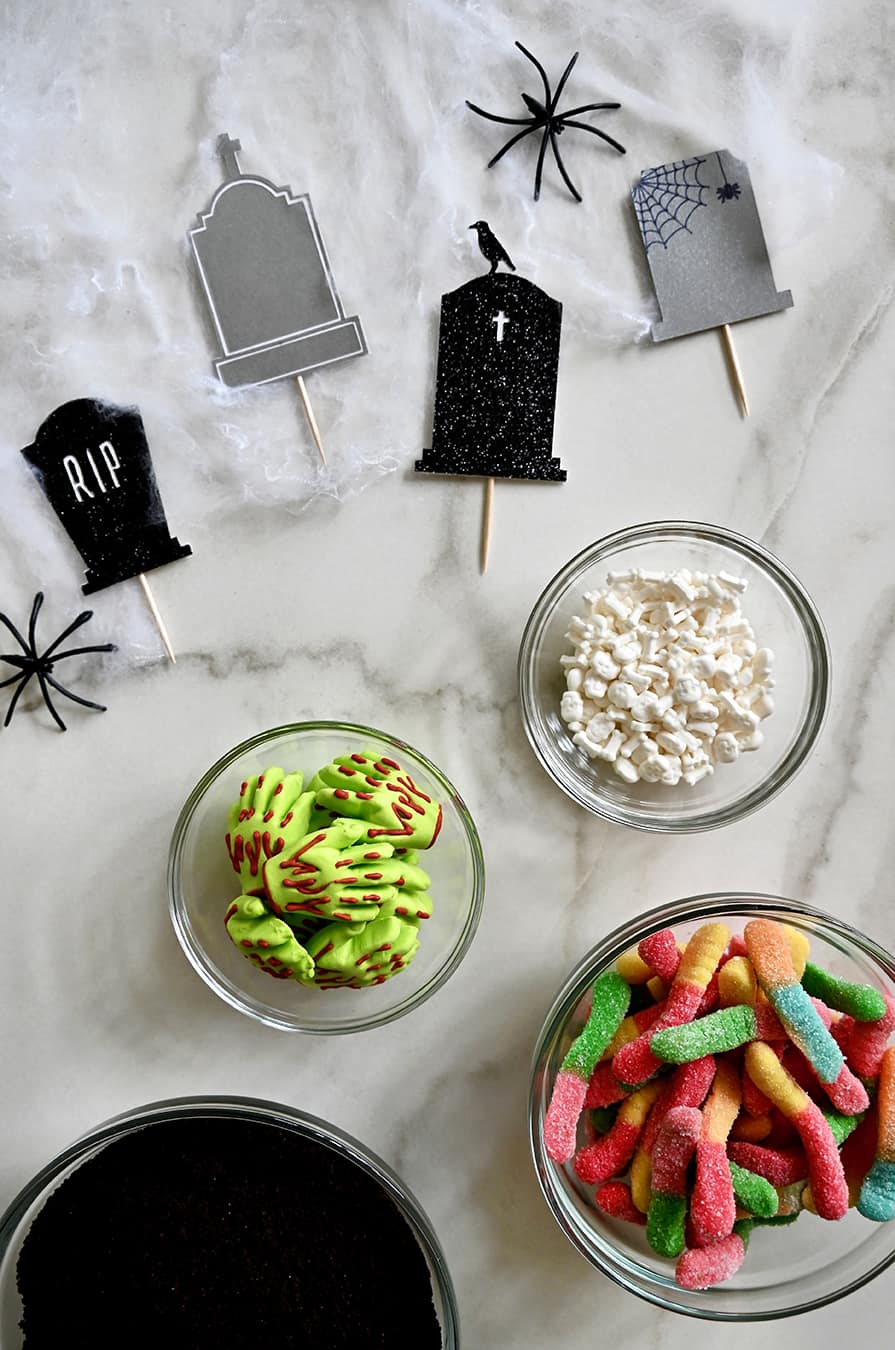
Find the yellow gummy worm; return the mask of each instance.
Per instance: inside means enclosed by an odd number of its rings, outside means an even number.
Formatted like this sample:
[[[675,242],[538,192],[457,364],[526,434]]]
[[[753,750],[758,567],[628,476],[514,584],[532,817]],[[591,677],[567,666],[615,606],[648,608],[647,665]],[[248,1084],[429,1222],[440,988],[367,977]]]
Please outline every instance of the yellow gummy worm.
[[[618,1112],[616,1119],[639,1128],[643,1126],[651,1108],[665,1087],[665,1082],[660,1080],[646,1085],[624,1100]]]
[[[664,981],[659,976],[652,976],[646,983],[646,987],[656,1003],[667,994],[667,988]]]
[[[763,1114],[752,1118],[744,1112],[739,1118],[732,1132],[735,1139],[742,1141],[760,1143],[772,1133],[773,1123],[770,1114]]]
[[[707,1101],[703,1110],[702,1139],[707,1142],[721,1144],[725,1143],[739,1111],[741,1102],[741,1092],[739,1076],[735,1067],[725,1060],[718,1059],[714,1081]]]
[[[651,1195],[651,1157],[638,1145],[631,1162],[630,1175],[630,1185],[632,1201],[637,1209],[642,1213],[648,1213]]]
[[[639,985],[644,984],[654,976],[654,972],[649,965],[640,958],[636,945],[623,953],[616,959],[616,970],[629,985]]]
[[[796,980],[800,981],[804,972],[810,952],[810,941],[802,931],[783,923],[782,928],[790,951]]]
[[[674,984],[689,983],[703,989],[707,987],[729,940],[729,930],[725,924],[718,922],[711,922],[702,926],[693,934],[684,951],[675,979]]]
[[[757,982],[751,961],[745,956],[732,957],[718,972],[718,981],[719,1002],[721,1007],[740,1005],[755,1005],[757,990]]]
[[[601,1056],[598,1062],[602,1062],[612,1059],[619,1049],[637,1038],[640,1033],[634,1015],[630,1014],[624,1018]]]
[[[782,1065],[771,1047],[763,1042],[753,1041],[746,1046],[745,1065],[747,1073],[755,1084],[788,1119],[798,1116],[810,1102],[808,1096]]]

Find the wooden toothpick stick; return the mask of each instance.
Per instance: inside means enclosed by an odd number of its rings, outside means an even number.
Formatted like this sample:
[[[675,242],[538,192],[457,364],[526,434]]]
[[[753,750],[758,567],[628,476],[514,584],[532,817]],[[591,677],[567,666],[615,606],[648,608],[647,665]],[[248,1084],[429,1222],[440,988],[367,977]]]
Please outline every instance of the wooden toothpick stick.
[[[741,369],[731,333],[730,325],[724,324],[719,329],[729,368],[730,377],[743,417],[749,416],[749,405]]]
[[[493,477],[485,480],[480,550],[480,573],[484,574],[487,569],[489,556],[491,535],[494,489],[495,481]]]
[[[318,425],[310,401],[302,375],[297,375],[297,382],[305,414],[316,446],[323,464],[326,465],[326,458]]]
[[[176,664],[176,659],[167,630],[156,603],[145,574],[139,573],[138,577],[151,613],[156,624],[166,652],[172,664]]]

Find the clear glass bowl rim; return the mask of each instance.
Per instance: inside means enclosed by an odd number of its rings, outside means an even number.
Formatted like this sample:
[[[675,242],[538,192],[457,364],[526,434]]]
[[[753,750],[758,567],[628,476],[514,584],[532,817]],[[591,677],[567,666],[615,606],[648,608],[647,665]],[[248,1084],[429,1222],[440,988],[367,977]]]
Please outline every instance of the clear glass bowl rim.
[[[727,528],[702,522],[669,520],[648,522],[620,529],[583,548],[552,578],[535,602],[524,630],[518,654],[517,673],[522,722],[528,742],[543,769],[567,796],[590,812],[616,823],[656,833],[694,833],[722,826],[746,817],[766,804],[792,780],[805,763],[823,727],[829,703],[831,682],[831,657],[828,639],[816,606],[798,579],[776,556],[754,541]],[[594,790],[592,794],[581,793],[575,784],[566,782],[545,752],[535,728],[534,653],[544,629],[562,593],[573,585],[576,577],[622,546],[655,541],[665,538],[690,538],[731,547],[745,555],[754,566],[770,575],[790,601],[804,633],[810,655],[811,677],[809,701],[805,719],[790,749],[775,771],[745,794],[726,805],[683,820],[669,814],[663,818],[645,817],[616,806]]]
[[[424,1252],[433,1275],[442,1326],[443,1350],[456,1350],[459,1345],[459,1313],[453,1284],[439,1240],[422,1206],[400,1177],[377,1155],[351,1135],[313,1115],[284,1104],[248,1097],[210,1095],[168,1099],[143,1105],[111,1118],[67,1147],[37,1173],[15,1197],[0,1220],[0,1261],[4,1256],[25,1214],[45,1190],[71,1165],[85,1159],[89,1153],[142,1127],[166,1121],[212,1117],[246,1121],[260,1121],[291,1130],[330,1148],[360,1167],[366,1174],[381,1185],[405,1218]]]
[[[682,922],[699,922],[719,918],[745,908],[754,913],[787,918],[807,918],[823,930],[860,950],[895,983],[895,957],[864,934],[838,918],[802,902],[766,894],[738,891],[722,893],[707,893],[668,902],[643,913],[617,927],[582,958],[557,993],[537,1037],[531,1065],[529,1100],[529,1147],[537,1180],[552,1215],[567,1238],[585,1259],[623,1289],[663,1309],[705,1321],[736,1323],[773,1320],[815,1310],[845,1297],[871,1281],[895,1262],[895,1250],[870,1270],[841,1288],[786,1309],[728,1313],[675,1303],[663,1298],[660,1286],[652,1287],[647,1277],[626,1276],[626,1261],[620,1257],[617,1266],[610,1265],[602,1252],[586,1246],[565,1215],[562,1205],[548,1183],[553,1165],[543,1153],[541,1135],[542,1115],[539,1102],[541,1080],[546,1070],[547,1052],[573,1010],[600,972],[612,964],[620,954],[656,930]]]
[[[435,764],[408,742],[375,728],[348,722],[320,720],[286,724],[260,732],[240,743],[222,756],[209,768],[190,793],[178,816],[169,849],[167,873],[170,918],[180,945],[191,965],[214,993],[235,1010],[277,1030],[314,1035],[336,1035],[372,1029],[393,1022],[422,1004],[447,982],[467,953],[477,930],[484,900],[485,874],[483,853],[477,829],[462,798],[448,778]],[[457,811],[469,847],[473,873],[473,893],[462,932],[445,962],[423,987],[397,1007],[375,1015],[369,1013],[338,1025],[303,1027],[282,1021],[244,1003],[219,982],[206,966],[201,945],[194,938],[187,921],[185,900],[179,882],[180,863],[190,822],[207,789],[239,757],[280,736],[300,734],[309,731],[374,737],[415,757],[438,782]]]

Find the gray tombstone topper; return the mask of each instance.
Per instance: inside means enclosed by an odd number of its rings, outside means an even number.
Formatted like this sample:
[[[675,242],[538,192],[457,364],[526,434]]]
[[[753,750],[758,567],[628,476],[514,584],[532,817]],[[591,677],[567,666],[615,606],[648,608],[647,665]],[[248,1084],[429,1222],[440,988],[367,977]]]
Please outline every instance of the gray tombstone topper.
[[[652,327],[652,339],[657,342],[775,312],[793,306],[791,291],[777,292],[747,165],[722,150],[645,170],[631,192],[661,317]]]
[[[227,176],[189,236],[223,355],[213,363],[218,377],[228,386],[259,384],[293,376],[367,352],[359,316],[345,317],[308,194],[294,195],[288,186],[277,186],[262,177],[241,174],[236,156],[240,142],[222,134],[218,142]]]

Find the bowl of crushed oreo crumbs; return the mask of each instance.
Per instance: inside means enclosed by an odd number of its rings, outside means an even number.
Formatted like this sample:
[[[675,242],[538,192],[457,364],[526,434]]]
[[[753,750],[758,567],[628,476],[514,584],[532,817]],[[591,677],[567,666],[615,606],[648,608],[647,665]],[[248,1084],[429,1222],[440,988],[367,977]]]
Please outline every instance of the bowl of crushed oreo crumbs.
[[[307,1350],[414,1346],[414,1350],[453,1350],[459,1343],[455,1295],[441,1249],[426,1215],[400,1179],[357,1140],[314,1117],[284,1105],[241,1098],[214,1097],[163,1102],[136,1109],[103,1125],[66,1150],[28,1183],[0,1221],[0,1345],[3,1350],[48,1350],[64,1344],[100,1350],[168,1345],[193,1350],[255,1350],[261,1344],[300,1345]]]

